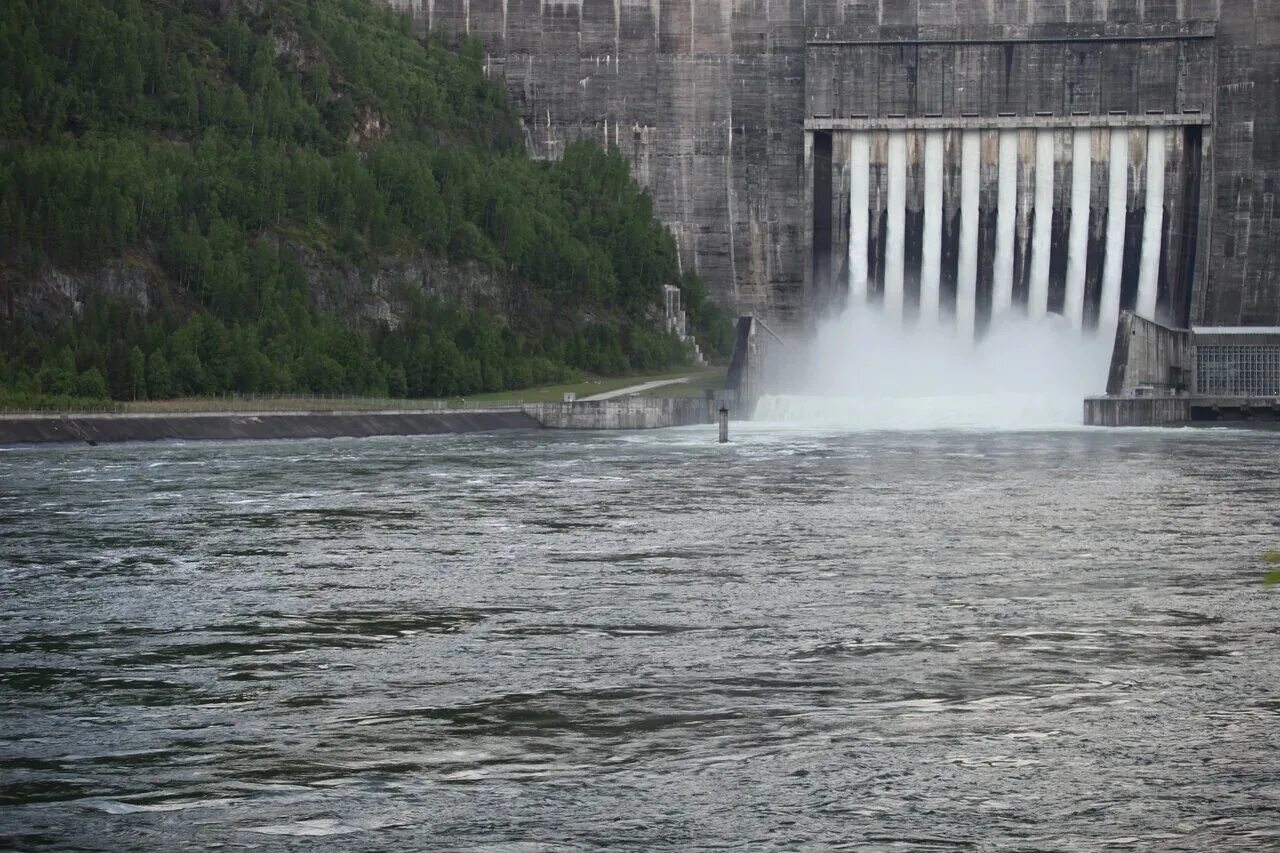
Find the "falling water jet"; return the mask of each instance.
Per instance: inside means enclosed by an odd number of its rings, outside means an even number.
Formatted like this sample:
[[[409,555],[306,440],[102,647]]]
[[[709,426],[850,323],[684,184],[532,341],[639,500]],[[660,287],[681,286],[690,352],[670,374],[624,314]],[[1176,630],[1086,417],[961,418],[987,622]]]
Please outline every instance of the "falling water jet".
[[[1165,130],[1160,127],[1151,127],[1148,131],[1145,210],[1137,294],[1136,313],[1143,317],[1154,320],[1156,311],[1160,249],[1163,220],[1163,203],[1165,172]]]
[[[1048,297],[1051,229],[1053,212],[1054,163],[1055,156],[1053,131],[1041,130],[1036,133],[1036,153],[1034,219],[1032,239],[1032,255],[1028,301],[1028,313],[1032,318],[1042,316],[1048,311]]]
[[[868,267],[869,193],[870,138],[868,133],[856,132],[851,134],[850,151],[850,215],[848,257],[850,297],[856,305],[866,302],[868,287],[867,273]]]
[[[1068,261],[1065,296],[1064,314],[1073,327],[1079,329],[1083,328],[1085,279],[1091,178],[1091,129],[1079,128],[1073,132],[1070,224],[1068,240]]]
[[[887,223],[883,310],[887,321],[893,323],[900,322],[903,312],[905,247],[904,242],[906,194],[906,133],[901,131],[891,131],[888,136],[887,159],[888,181],[887,206]]]
[[[922,258],[921,262],[919,319],[922,324],[936,324],[939,315],[941,260],[943,167],[944,153],[944,134],[940,131],[930,131],[925,134],[924,149],[924,221]]]
[[[1099,334],[1110,337],[1119,321],[1121,281],[1126,224],[1126,203],[1128,178],[1129,140],[1128,130],[1121,128],[1112,128],[1110,132],[1107,219],[1106,240],[1098,328]]]
[[[961,134],[961,210],[960,251],[958,260],[956,306],[956,332],[960,341],[972,341],[974,333],[976,306],[977,259],[979,228],[980,135],[978,131],[966,130]]]
[[[998,152],[999,161],[998,171],[997,225],[992,306],[992,318],[1005,314],[1011,308],[1013,287],[1014,231],[1016,222],[1018,131],[1001,131],[999,135]]]

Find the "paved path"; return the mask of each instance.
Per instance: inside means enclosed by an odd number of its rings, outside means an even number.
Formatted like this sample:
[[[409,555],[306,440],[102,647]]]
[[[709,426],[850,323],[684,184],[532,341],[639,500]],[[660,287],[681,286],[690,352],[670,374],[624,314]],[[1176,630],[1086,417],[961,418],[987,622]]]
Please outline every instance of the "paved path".
[[[614,398],[638,393],[655,388],[673,384],[687,383],[691,377],[686,376],[681,378],[652,381],[611,391],[580,398],[583,402],[607,400]]]

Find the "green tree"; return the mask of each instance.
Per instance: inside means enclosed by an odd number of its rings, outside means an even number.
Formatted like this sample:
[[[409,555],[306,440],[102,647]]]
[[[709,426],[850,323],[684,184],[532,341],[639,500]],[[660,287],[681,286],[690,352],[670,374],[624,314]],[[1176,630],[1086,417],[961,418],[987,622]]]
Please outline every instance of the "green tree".
[[[73,353],[69,346],[63,346],[58,353],[41,367],[37,374],[37,383],[42,393],[59,396],[69,396],[76,393],[77,383],[77,375]]]
[[[173,397],[175,393],[172,377],[168,363],[162,352],[156,350],[149,355],[147,361],[147,386],[149,397],[153,399],[167,399]]]
[[[146,358],[140,347],[134,346],[130,353],[130,386],[133,400],[147,400],[147,373]]]
[[[243,6],[226,15],[216,4],[126,0],[8,0],[0,20],[0,255],[0,278],[27,280],[55,267],[92,270],[109,261],[154,263],[172,286],[152,300],[147,315],[106,298],[89,300],[82,317],[0,320],[0,357],[7,366],[0,387],[64,396],[95,385],[93,370],[115,397],[134,398],[256,390],[463,394],[554,381],[573,369],[613,372],[654,369],[684,357],[654,325],[661,285],[679,280],[674,243],[618,152],[576,142],[556,164],[531,161],[524,153],[522,129],[499,81],[486,76],[481,42],[469,38],[452,51],[439,39],[416,39],[406,19],[365,0],[292,0]],[[410,263],[448,261],[456,276],[491,281],[510,303],[502,319],[479,307],[458,309],[422,297],[416,280],[391,300],[401,315],[397,327],[361,318],[346,282],[367,278],[393,258]],[[690,317],[705,348],[716,352],[723,323],[693,284],[685,284]],[[339,270],[342,286],[321,285],[328,270]]]
[[[80,373],[76,380],[73,394],[78,397],[92,399],[104,399],[108,397],[107,384],[101,372],[95,367]]]

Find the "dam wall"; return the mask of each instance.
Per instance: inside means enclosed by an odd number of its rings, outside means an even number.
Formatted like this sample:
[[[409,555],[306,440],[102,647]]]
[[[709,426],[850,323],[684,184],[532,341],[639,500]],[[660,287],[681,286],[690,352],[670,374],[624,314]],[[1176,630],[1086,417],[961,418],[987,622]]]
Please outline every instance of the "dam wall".
[[[556,158],[571,140],[588,138],[619,147],[676,237],[682,267],[698,270],[723,308],[764,318],[782,333],[805,326],[842,295],[850,280],[849,134],[871,133],[866,274],[873,297],[883,291],[889,220],[888,134],[906,132],[903,202],[906,289],[918,288],[920,236],[928,218],[923,153],[929,131],[942,136],[940,260],[943,308],[953,307],[959,255],[963,133],[978,131],[976,324],[991,314],[998,244],[1000,132],[1013,133],[1017,160],[1012,259],[1015,299],[1024,298],[1034,267],[1048,266],[1049,311],[1067,304],[1072,163],[1087,148],[1092,208],[1082,229],[1086,304],[1096,319],[1105,263],[1105,231],[1113,132],[1127,132],[1121,306],[1135,307],[1146,205],[1147,134],[1153,126],[1165,129],[1159,260],[1159,320],[1175,325],[1270,326],[1280,323],[1280,223],[1274,212],[1280,169],[1280,3],[1253,0],[807,0],[385,0],[446,37],[475,36],[485,43],[489,73],[502,75],[524,121],[527,147],[535,157]],[[1050,249],[1035,262],[1035,138],[1052,133],[1052,215],[1038,232]]]
[[[740,417],[752,413],[760,397],[786,385],[786,379],[782,374],[787,368],[787,344],[758,317],[745,316],[737,318],[734,343],[724,385],[734,396],[733,417]]]
[[[715,423],[714,402],[700,397],[647,397],[637,396],[606,400],[527,404],[522,409],[545,428],[584,430],[623,430],[650,429]]]
[[[1195,352],[1192,333],[1184,329],[1172,329],[1126,312],[1121,318],[1117,327],[1106,391],[1108,396],[1131,396],[1141,392],[1165,395],[1186,394],[1193,390]]]
[[[1141,398],[1089,397],[1084,400],[1084,424],[1090,426],[1113,427],[1175,427],[1188,425],[1192,418],[1192,400],[1187,397],[1145,397]]]

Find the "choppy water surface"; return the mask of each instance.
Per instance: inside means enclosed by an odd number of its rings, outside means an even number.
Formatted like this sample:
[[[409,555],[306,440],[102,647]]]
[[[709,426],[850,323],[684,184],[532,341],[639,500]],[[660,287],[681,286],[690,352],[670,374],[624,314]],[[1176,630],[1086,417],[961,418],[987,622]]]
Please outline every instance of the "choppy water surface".
[[[709,428],[633,434],[526,434],[305,442],[0,449],[0,847],[342,849],[810,848],[1095,850],[1109,845],[1192,850],[1273,848],[1280,836],[1280,593],[1262,589],[1262,552],[1280,545],[1280,436],[1226,431],[852,434],[736,430],[736,443],[718,447]]]

